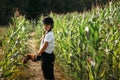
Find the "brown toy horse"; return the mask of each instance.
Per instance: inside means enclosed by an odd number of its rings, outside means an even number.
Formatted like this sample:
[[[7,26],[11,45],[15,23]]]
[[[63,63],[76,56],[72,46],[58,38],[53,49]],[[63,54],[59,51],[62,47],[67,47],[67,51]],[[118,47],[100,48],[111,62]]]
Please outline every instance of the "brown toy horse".
[[[28,63],[29,60],[31,60],[35,62],[40,60],[41,56],[37,56],[37,55],[30,53],[32,54],[27,54],[23,59],[23,63],[26,64],[24,63]]]

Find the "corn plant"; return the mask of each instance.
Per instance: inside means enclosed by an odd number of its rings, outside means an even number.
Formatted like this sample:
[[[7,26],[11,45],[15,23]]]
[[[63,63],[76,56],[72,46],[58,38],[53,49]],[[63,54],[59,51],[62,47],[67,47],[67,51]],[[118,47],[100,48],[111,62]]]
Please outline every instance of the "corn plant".
[[[2,67],[0,67],[2,71],[1,79],[4,80],[20,80],[25,78],[23,77],[24,78],[20,77],[19,76],[20,72],[24,71],[25,69],[25,65],[22,64],[22,60],[23,54],[24,56],[27,50],[27,41],[29,37],[30,30],[32,29],[31,24],[30,25],[29,21],[26,20],[24,16],[19,16],[21,17],[16,17],[12,18],[12,21],[9,27],[6,35],[5,35],[3,40],[2,41],[3,45],[2,43],[3,46],[2,47],[4,52],[3,53],[3,58],[1,62],[0,60],[0,66]]]
[[[63,68],[65,72],[70,78],[72,80],[119,80],[120,78],[119,73],[120,75],[120,59],[119,61],[120,53],[119,55],[120,49],[120,23],[120,13],[119,15],[120,7],[120,3],[119,1],[115,3],[113,3],[111,2],[103,8],[98,7],[91,10],[91,11],[80,13],[74,12],[76,13],[70,13],[63,15],[59,15],[52,13],[50,15],[54,20],[55,21],[54,30],[56,42],[55,43],[55,53],[57,57],[57,61],[60,63]],[[40,34],[41,27],[40,30],[36,29],[37,34]],[[43,16],[42,16],[39,21],[40,23],[43,17]],[[39,27],[43,24],[39,23],[40,26],[37,27]]]

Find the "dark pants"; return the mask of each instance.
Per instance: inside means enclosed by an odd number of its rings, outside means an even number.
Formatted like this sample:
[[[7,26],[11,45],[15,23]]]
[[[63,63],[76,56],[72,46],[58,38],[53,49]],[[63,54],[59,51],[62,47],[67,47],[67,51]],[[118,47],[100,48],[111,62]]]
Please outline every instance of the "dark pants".
[[[43,75],[45,80],[55,80],[54,75],[54,63],[55,57],[54,53],[50,54],[49,54],[45,52],[43,52],[41,56],[41,64]]]

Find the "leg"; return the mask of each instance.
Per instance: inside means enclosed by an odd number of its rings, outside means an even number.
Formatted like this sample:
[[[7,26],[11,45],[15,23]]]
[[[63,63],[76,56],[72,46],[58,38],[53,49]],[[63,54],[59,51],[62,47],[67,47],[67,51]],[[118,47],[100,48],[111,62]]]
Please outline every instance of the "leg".
[[[43,75],[45,80],[55,80],[54,77],[54,63],[47,61],[42,61],[42,63],[41,63]]]

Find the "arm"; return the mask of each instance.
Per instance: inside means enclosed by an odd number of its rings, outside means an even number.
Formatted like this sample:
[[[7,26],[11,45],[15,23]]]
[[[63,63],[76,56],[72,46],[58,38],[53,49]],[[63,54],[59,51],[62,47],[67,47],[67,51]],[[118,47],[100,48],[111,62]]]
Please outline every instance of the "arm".
[[[48,45],[48,41],[47,43],[46,41],[41,49],[39,49],[38,54],[39,55],[40,55],[44,52]]]

